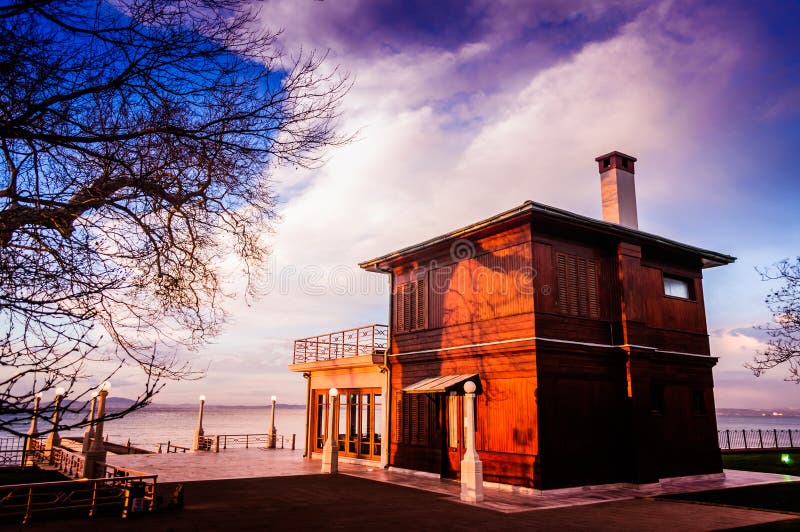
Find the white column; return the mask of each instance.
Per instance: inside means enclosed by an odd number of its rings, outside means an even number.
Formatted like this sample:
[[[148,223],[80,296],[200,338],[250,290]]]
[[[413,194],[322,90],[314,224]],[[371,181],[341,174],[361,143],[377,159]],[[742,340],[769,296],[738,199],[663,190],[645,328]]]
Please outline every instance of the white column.
[[[476,450],[475,435],[475,396],[476,386],[474,382],[469,381],[464,384],[465,395],[464,400],[464,422],[465,444],[465,454],[460,464],[461,486],[460,499],[467,502],[479,502],[484,499],[483,488],[482,463]]]
[[[338,438],[335,432],[335,416],[337,412],[337,405],[338,391],[335,387],[329,390],[328,436],[324,445],[321,470],[322,473],[329,473],[333,474],[338,472]]]
[[[277,397],[273,395],[271,398],[271,417],[267,440],[267,448],[274,449],[276,446],[276,439],[275,416],[275,410]]]
[[[86,454],[89,450],[92,439],[94,436],[95,409],[98,395],[98,391],[93,391],[92,396],[89,418],[89,424],[84,433],[82,445],[82,454]]]
[[[204,432],[202,423],[203,419],[205,396],[200,394],[199,399],[199,404],[198,421],[197,428],[194,435],[192,451],[196,451],[201,450],[202,446],[202,441],[204,436]]]

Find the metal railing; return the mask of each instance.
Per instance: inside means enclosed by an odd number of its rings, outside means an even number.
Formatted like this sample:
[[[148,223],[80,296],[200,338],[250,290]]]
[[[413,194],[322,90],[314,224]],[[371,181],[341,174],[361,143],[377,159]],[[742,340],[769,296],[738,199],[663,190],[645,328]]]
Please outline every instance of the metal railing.
[[[208,447],[200,450],[207,450],[216,452],[230,448],[234,448],[267,447],[269,434],[223,434],[217,435],[206,436],[204,440],[210,440]],[[289,435],[275,435],[275,447],[280,449],[289,448],[295,451],[296,439],[296,434]]]
[[[373,324],[367,326],[351,329],[295,340],[293,358],[294,363],[303,363],[333,360],[340,358],[377,354],[384,354],[389,347],[388,325]]]
[[[25,438],[5,437],[7,438],[0,438],[0,468],[19,467],[25,462]]]
[[[724,450],[745,449],[796,449],[800,448],[800,429],[739,429],[733,430],[727,429],[718,431],[718,438],[720,449]]]
[[[157,453],[176,453],[180,452],[185,453],[192,450],[188,447],[180,446],[179,445],[171,444],[171,441],[164,443],[158,443],[158,449]]]
[[[0,522],[21,522],[26,525],[36,517],[45,515],[71,517],[82,515],[94,516],[105,513],[121,512],[121,517],[126,518],[130,512],[153,510],[157,475],[140,475],[138,476],[118,476],[106,478],[10,485],[0,486]]]

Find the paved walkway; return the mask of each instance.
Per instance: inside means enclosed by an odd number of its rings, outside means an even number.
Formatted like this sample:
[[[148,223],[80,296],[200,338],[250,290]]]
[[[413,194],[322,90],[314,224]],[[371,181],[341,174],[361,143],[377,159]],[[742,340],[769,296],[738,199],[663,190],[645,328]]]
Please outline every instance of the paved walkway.
[[[169,531],[196,530],[202,531],[301,530],[325,531],[330,530],[365,531],[462,531],[467,532],[505,530],[597,530],[618,532],[626,530],[714,530],[744,526],[791,523],[798,515],[663,500],[639,499],[509,513],[459,503],[449,496],[348,475],[319,475],[188,482],[184,484],[186,505],[184,511],[163,511],[126,520],[115,518],[82,519],[27,525],[25,531],[78,530],[86,532],[94,530]]]
[[[159,483],[232,479],[318,475],[320,471],[320,460],[303,460],[301,451],[252,449],[229,449],[219,453],[183,453],[136,455],[109,455],[108,461],[113,464],[159,475]],[[511,513],[586,505],[673,494],[782,482],[800,481],[800,477],[733,470],[726,470],[724,478],[678,479],[650,486],[621,485],[577,488],[540,492],[525,489],[514,490],[510,487],[485,487],[485,501],[472,505],[504,513]],[[386,470],[376,465],[355,464],[340,462],[341,474],[439,494],[445,499],[459,503],[460,484],[456,481],[440,479],[437,475],[406,471]]]

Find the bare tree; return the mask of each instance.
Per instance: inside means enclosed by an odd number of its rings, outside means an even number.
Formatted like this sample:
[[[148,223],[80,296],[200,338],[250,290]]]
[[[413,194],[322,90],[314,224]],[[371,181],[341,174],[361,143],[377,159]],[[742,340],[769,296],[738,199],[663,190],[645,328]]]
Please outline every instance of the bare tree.
[[[181,354],[198,347],[217,332],[224,316],[219,303],[223,292],[221,261],[237,255],[250,296],[267,251],[263,238],[276,214],[267,169],[277,163],[309,168],[319,163],[323,148],[346,141],[334,131],[338,105],[348,86],[347,77],[323,64],[325,57],[311,52],[292,58],[281,51],[274,34],[259,28],[257,11],[235,0],[17,0],[0,5],[0,371],[0,428],[18,434],[30,414],[34,394],[63,385],[76,405],[87,397],[92,382],[101,382],[123,367],[141,367],[144,386],[134,405],[114,417],[144,405],[170,380],[198,376]],[[80,426],[79,420],[60,428]]]
[[[770,338],[767,343],[767,348],[755,356],[754,361],[746,366],[759,376],[767,370],[783,364],[787,364],[789,373],[786,380],[800,383],[800,256],[793,262],[786,259],[770,267],[759,271],[763,281],[780,281],[782,285],[770,291],[764,300],[773,315],[773,321],[762,328]]]

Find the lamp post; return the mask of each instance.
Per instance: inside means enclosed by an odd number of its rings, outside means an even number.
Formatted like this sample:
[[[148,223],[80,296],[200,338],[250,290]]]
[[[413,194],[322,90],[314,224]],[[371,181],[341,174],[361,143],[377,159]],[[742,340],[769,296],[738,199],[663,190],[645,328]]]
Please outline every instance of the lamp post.
[[[329,411],[328,436],[324,445],[321,470],[322,473],[329,473],[333,474],[338,472],[338,439],[336,434],[334,434],[336,425],[335,421],[336,407],[338,392],[337,388],[331,388],[329,392]]]
[[[484,499],[483,488],[482,463],[476,451],[475,434],[475,417],[474,412],[476,384],[468,380],[464,385],[465,396],[464,401],[464,421],[465,443],[465,453],[460,465],[461,487],[460,499],[467,502],[479,502]]]
[[[82,444],[82,454],[86,454],[89,450],[94,433],[95,411],[95,407],[97,402],[98,392],[96,389],[91,396],[92,397],[89,416],[89,424],[84,433]]]
[[[35,393],[31,423],[27,436],[25,444],[25,451],[30,452],[34,450],[36,438],[38,437],[38,419],[41,397],[41,393]],[[23,461],[22,466],[25,467],[26,457],[23,457]]]
[[[273,449],[276,448],[276,439],[275,416],[275,411],[277,398],[274,394],[271,397],[271,417],[269,430],[268,435],[267,448]]]
[[[45,447],[45,449],[50,457],[52,458],[52,449],[60,445],[60,437],[57,431],[60,411],[59,411],[61,402],[65,393],[65,389],[63,387],[59,387],[55,390],[54,411],[52,422],[52,430],[48,436]]]
[[[198,421],[197,428],[195,432],[193,446],[193,451],[197,451],[203,449],[203,440],[204,432],[202,424],[204,410],[205,396],[200,394],[199,399],[199,404]]]
[[[106,452],[103,440],[105,406],[106,400],[111,388],[110,381],[105,381],[98,389],[98,393],[96,405],[96,410],[94,418],[94,435],[85,456],[83,476],[87,478],[95,478],[104,476],[104,472],[98,471],[98,463],[105,462],[106,456]]]

